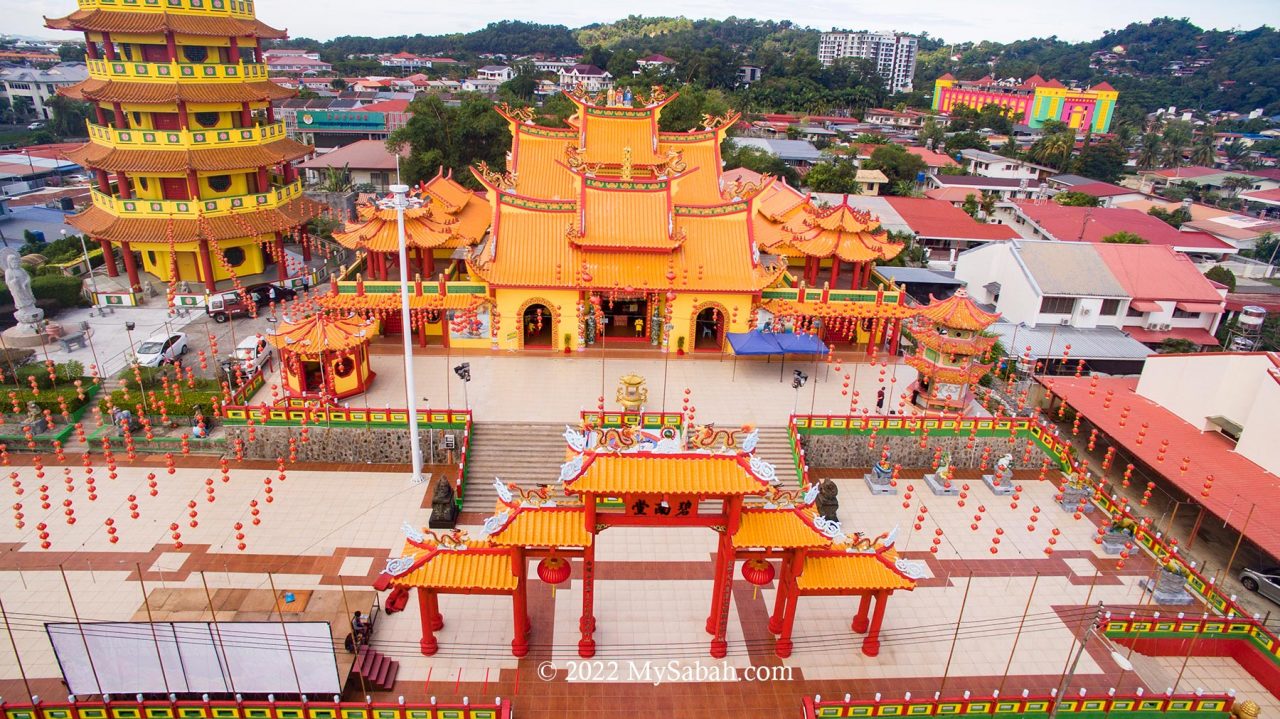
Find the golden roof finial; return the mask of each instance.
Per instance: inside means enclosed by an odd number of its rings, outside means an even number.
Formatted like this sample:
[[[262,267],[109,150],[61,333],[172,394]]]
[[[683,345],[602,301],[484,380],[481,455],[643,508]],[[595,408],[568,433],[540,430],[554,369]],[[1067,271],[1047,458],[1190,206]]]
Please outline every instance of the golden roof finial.
[[[623,148],[623,153],[621,169],[621,179],[625,181],[629,181],[633,179],[632,149],[628,146]]]

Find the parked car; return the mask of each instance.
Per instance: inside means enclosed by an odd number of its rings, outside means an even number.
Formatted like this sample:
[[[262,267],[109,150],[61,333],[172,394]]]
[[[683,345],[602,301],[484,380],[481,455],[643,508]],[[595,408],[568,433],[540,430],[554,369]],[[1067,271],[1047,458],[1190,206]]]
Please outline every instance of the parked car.
[[[165,336],[154,336],[144,341],[137,346],[136,355],[137,363],[142,366],[153,367],[166,363],[175,361],[189,350],[188,338],[185,333],[178,332]]]
[[[269,283],[264,283],[247,288],[247,292],[252,296],[259,307],[265,306],[273,302],[291,301],[297,297],[297,292],[292,289]]]
[[[206,314],[213,318],[216,323],[225,323],[232,317],[250,314],[250,305],[238,292],[228,292],[210,296],[206,304]]]
[[[243,370],[251,375],[268,364],[272,358],[272,347],[265,337],[252,336],[241,341],[233,352],[234,358],[239,361]]]
[[[36,120],[32,122],[27,125],[27,129],[33,131],[43,129],[47,124],[43,121]]]
[[[1256,592],[1275,602],[1280,603],[1280,567],[1275,566],[1256,569],[1246,569],[1241,572],[1240,579],[1242,586],[1251,591]]]

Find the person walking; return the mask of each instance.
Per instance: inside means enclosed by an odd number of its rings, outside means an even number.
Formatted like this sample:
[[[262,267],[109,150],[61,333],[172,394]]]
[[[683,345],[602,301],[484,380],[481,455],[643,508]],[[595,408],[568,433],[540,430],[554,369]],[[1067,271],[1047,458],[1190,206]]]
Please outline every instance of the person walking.
[[[884,407],[886,392],[883,387],[878,390],[877,395],[876,407],[878,412],[882,412]]]

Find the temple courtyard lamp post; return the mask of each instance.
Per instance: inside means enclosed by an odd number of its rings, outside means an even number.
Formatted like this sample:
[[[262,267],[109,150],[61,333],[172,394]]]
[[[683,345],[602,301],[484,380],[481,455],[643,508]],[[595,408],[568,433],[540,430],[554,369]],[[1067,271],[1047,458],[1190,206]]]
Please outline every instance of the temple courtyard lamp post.
[[[393,195],[392,201],[396,211],[398,239],[402,337],[404,348],[404,371],[409,433],[411,446],[412,468],[411,484],[421,484],[424,480],[422,473],[423,457],[419,437],[413,364],[413,350],[412,333],[410,329],[410,306],[408,276],[407,245],[404,213],[408,203],[407,193],[409,189],[407,185],[396,184],[389,187]]]

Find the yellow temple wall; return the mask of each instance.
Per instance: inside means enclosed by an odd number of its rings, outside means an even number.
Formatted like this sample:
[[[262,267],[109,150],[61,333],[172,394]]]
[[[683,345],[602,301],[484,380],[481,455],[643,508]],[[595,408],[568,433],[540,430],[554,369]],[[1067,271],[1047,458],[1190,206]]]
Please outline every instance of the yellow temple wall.
[[[574,290],[548,290],[529,288],[499,289],[496,294],[497,309],[500,317],[498,332],[498,349],[503,350],[518,350],[524,346],[518,326],[519,320],[525,308],[532,304],[544,304],[551,310],[555,321],[553,332],[553,349],[564,350],[564,334],[570,334],[570,348],[576,348],[578,341],[578,292]],[[487,347],[488,343],[482,343],[472,340],[451,340],[452,345],[466,347],[470,346]]]
[[[264,272],[266,267],[264,253],[257,243],[272,240],[271,235],[263,235],[258,238],[238,238],[220,241],[217,246],[223,250],[239,247],[243,249],[245,256],[243,263],[232,268],[238,277],[243,277]],[[141,253],[143,269],[167,283],[170,279],[169,247],[166,243],[133,242],[130,248]],[[179,277],[201,282],[205,279],[200,269],[197,245],[192,244],[190,250],[179,250],[176,257]],[[216,257],[210,257],[215,280],[222,280],[231,278]]]
[[[752,301],[752,295],[744,294],[710,293],[688,294],[681,293],[671,302],[671,318],[672,328],[669,340],[668,351],[674,352],[680,349],[682,338],[685,352],[692,351],[694,344],[694,322],[697,313],[709,306],[715,306],[723,312],[725,332],[745,332],[749,330]],[[726,345],[726,351],[732,351]]]

